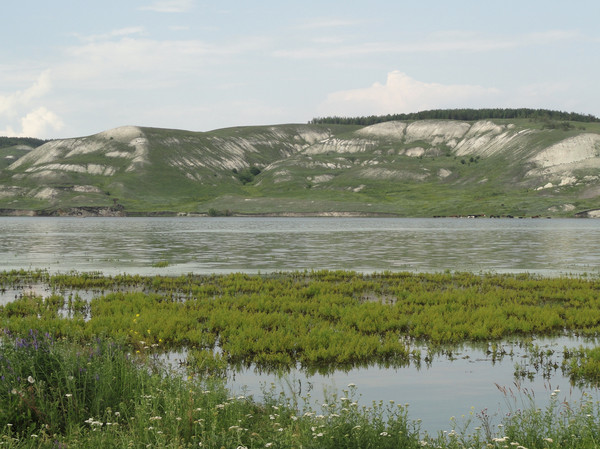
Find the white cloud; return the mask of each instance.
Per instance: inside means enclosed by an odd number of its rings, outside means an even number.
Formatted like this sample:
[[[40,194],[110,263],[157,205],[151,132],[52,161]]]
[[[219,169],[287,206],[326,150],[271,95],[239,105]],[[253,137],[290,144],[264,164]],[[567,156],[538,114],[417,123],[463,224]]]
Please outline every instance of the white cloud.
[[[200,76],[216,64],[241,54],[245,55],[253,51],[264,49],[265,40],[260,38],[247,38],[232,42],[215,44],[199,40],[160,40],[125,37],[118,40],[93,41],[66,49],[64,61],[52,70],[57,82],[68,86],[71,90],[76,88],[91,89],[154,89],[162,87],[179,85],[185,80]]]
[[[376,83],[366,88],[335,92],[329,95],[326,100],[319,108],[319,115],[357,116],[415,112],[428,109],[447,108],[497,106],[501,92],[497,89],[471,85],[447,85],[436,83],[427,83],[416,80],[399,71],[389,72],[385,84]]]
[[[24,137],[43,137],[47,136],[49,130],[59,131],[64,126],[62,121],[58,115],[41,104],[43,98],[51,91],[52,85],[49,71],[44,71],[37,78],[32,85],[23,90],[20,90],[8,95],[0,96],[0,115],[7,122],[4,130],[0,130],[0,135]],[[20,125],[20,130],[16,129],[18,122]]]
[[[316,18],[295,27],[298,29],[307,29],[330,28],[337,28],[342,27],[355,26],[361,23],[355,20],[351,20],[322,18]]]
[[[140,10],[145,10],[164,13],[180,13],[188,11],[192,8],[194,4],[194,0],[159,0],[147,6],[141,7]]]
[[[107,33],[95,35],[83,36],[77,36],[83,41],[89,42],[107,40],[114,38],[120,38],[133,35],[146,33],[143,27],[127,27],[125,28],[113,30]]]
[[[580,37],[580,32],[564,30],[554,30],[546,32],[525,34],[520,36],[489,38],[465,32],[436,33],[424,41],[388,43],[390,42],[366,42],[361,44],[325,46],[321,45],[303,48],[279,50],[274,52],[274,56],[292,59],[315,59],[349,57],[367,55],[402,53],[467,52],[484,52],[500,50],[508,50],[522,47],[533,46],[551,45],[560,42],[571,41]]]
[[[62,129],[64,125],[63,121],[53,112],[42,106],[30,112],[24,117],[21,120],[21,124],[22,130],[20,134],[25,137],[36,137],[48,135],[48,130],[58,131]]]
[[[48,71],[43,71],[33,83],[32,85],[24,90],[20,90],[5,96],[0,96],[0,114],[11,116],[13,116],[19,108],[30,104],[33,100],[41,97],[49,92],[51,87],[50,77]]]

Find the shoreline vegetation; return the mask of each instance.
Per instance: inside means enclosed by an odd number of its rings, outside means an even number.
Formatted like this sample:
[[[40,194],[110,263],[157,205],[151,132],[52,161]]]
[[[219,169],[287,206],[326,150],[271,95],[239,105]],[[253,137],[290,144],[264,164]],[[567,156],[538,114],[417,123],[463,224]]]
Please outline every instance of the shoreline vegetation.
[[[136,217],[235,217],[270,218],[274,217],[289,218],[310,218],[314,217],[335,218],[467,218],[472,219],[476,218],[505,219],[536,219],[567,218],[598,218],[600,209],[593,209],[577,212],[571,217],[557,217],[537,215],[521,215],[501,214],[495,215],[475,214],[437,215],[430,217],[407,217],[401,214],[387,213],[374,213],[345,211],[301,212],[244,213],[239,213],[228,210],[216,210],[212,209],[205,213],[195,213],[170,211],[136,212],[127,212],[120,208],[100,207],[75,207],[70,209],[52,210],[26,210],[0,209],[0,217],[77,217],[81,218],[96,217],[128,218]]]
[[[431,435],[420,431],[419,422],[410,419],[408,405],[382,402],[366,406],[358,405],[359,390],[352,384],[316,409],[303,398],[267,390],[260,401],[246,395],[232,396],[223,384],[223,373],[240,365],[283,371],[292,366],[319,372],[369,364],[425,363],[435,351],[450,351],[457,345],[469,342],[488,344],[491,352],[502,339],[570,335],[597,337],[600,331],[600,279],[590,276],[544,278],[528,274],[454,273],[359,273],[344,271],[320,271],[168,277],[131,275],[105,276],[100,273],[50,274],[44,271],[18,270],[0,273],[0,290],[22,292],[0,307],[0,320],[3,333],[0,342],[0,442],[3,447],[89,447],[378,448],[461,447],[596,448],[600,417],[600,405],[586,396],[574,404],[560,400],[560,391],[552,391],[548,407],[539,410],[527,392],[505,392],[509,401],[519,394],[526,407],[516,406],[499,422],[493,422],[485,410],[476,411],[449,431]],[[600,379],[600,347],[564,350],[561,368],[573,381],[596,387]],[[187,363],[177,373],[159,362],[158,353],[183,348],[188,350]],[[33,285],[44,285],[48,294],[40,296],[26,293]],[[543,361],[544,352],[532,347],[532,352]],[[425,352],[414,347],[417,342],[430,348]]]

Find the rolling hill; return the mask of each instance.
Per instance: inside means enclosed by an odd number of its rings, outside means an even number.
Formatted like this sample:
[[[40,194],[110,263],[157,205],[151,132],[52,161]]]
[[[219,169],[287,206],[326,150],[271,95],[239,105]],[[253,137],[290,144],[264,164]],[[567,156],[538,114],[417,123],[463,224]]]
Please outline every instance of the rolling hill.
[[[16,146],[0,149],[0,212],[4,215],[145,215],[198,214],[221,215],[349,215],[432,216],[600,216],[600,155],[600,123],[563,122],[558,126],[532,119],[430,120],[388,121],[368,125],[316,123],[232,128],[203,132],[125,126],[86,137],[49,141],[35,148]]]

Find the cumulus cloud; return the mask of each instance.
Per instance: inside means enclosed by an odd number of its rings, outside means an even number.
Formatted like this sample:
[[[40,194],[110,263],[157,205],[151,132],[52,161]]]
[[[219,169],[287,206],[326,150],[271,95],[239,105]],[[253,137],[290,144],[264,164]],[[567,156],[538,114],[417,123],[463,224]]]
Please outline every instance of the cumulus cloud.
[[[51,83],[49,71],[44,71],[38,77],[28,88],[4,96],[0,96],[0,117],[2,117],[8,122],[5,126],[5,130],[0,130],[1,135],[24,137],[43,137],[47,136],[49,130],[59,131],[64,125],[62,121],[58,115],[41,104],[43,102],[42,98],[51,91]],[[20,123],[20,131],[16,124],[16,123]]]
[[[58,131],[63,128],[64,124],[62,120],[53,112],[44,107],[39,107],[21,119],[22,132],[20,133],[24,136],[45,136],[50,129],[56,131]]]
[[[484,87],[473,85],[448,85],[418,81],[399,71],[389,72],[385,84],[375,83],[370,87],[331,93],[319,108],[319,115],[356,116],[415,112],[421,110],[443,108],[482,107],[497,103],[501,93],[498,89]]]
[[[140,10],[145,10],[164,13],[179,13],[188,11],[192,8],[194,3],[193,0],[158,0],[151,4],[146,6],[141,7]]]
[[[48,71],[43,71],[38,77],[31,86],[23,90],[20,90],[5,96],[0,96],[0,114],[10,115],[8,116],[14,115],[19,108],[20,107],[29,105],[34,99],[39,98],[49,92],[51,85]]]

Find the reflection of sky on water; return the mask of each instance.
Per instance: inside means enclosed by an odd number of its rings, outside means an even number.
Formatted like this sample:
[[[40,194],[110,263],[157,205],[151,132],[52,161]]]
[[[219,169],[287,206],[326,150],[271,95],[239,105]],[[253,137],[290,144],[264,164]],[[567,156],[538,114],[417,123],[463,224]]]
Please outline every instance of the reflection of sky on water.
[[[345,269],[366,272],[389,270],[396,271],[437,271],[444,270],[510,272],[530,272],[550,275],[599,271],[600,227],[595,220],[555,219],[501,219],[469,219],[284,218],[26,218],[2,217],[0,221],[0,269],[25,268],[44,268],[54,271],[101,271],[107,274],[130,272],[145,274],[160,274],[250,272],[264,272],[321,269]],[[152,263],[164,260],[171,264],[166,268],[153,268]]]
[[[337,372],[331,376],[317,375],[308,377],[298,372],[294,372],[280,379],[275,375],[257,374],[250,370],[236,374],[228,385],[237,392],[246,391],[259,399],[264,391],[274,382],[277,391],[294,392],[297,397],[303,397],[310,391],[313,408],[319,409],[326,398],[337,392],[339,398],[344,396],[349,384],[355,384],[359,404],[369,406],[374,401],[393,401],[397,404],[409,404],[409,419],[422,419],[422,429],[434,434],[438,431],[452,429],[450,417],[455,416],[460,425],[472,412],[476,415],[486,408],[494,424],[499,424],[504,413],[530,405],[525,394],[519,394],[514,377],[515,363],[523,363],[524,350],[507,342],[505,349],[514,349],[514,357],[505,356],[502,360],[492,363],[490,356],[480,349],[463,348],[457,358],[451,361],[444,357],[435,357],[430,367],[423,366],[419,369],[413,366],[395,369],[380,368],[376,367],[355,369],[348,372]],[[559,369],[548,382],[540,373],[533,378],[519,380],[521,391],[534,392],[536,407],[544,408],[548,403],[553,389],[560,388],[559,399],[571,402],[581,400],[582,390],[570,386],[569,380],[563,377]],[[559,360],[564,346],[577,347],[585,341],[563,337],[559,339],[538,341],[539,346],[550,345],[557,353],[555,359]],[[505,398],[496,385],[510,389],[515,394]],[[600,391],[591,389],[592,399],[600,400]],[[471,430],[480,423],[474,418]]]

